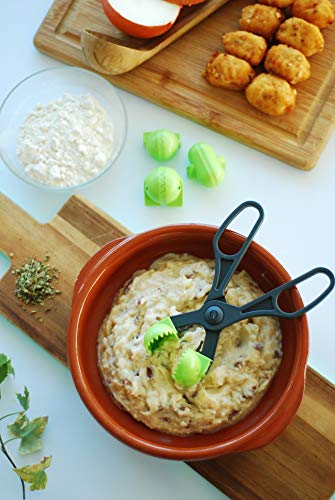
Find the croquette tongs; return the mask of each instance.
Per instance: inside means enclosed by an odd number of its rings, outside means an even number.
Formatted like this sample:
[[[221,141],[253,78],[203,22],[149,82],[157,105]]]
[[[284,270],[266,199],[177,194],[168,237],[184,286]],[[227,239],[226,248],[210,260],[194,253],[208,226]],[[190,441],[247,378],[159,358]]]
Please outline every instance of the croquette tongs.
[[[335,280],[333,273],[329,269],[322,267],[317,267],[264,294],[258,298],[242,306],[235,306],[227,303],[225,297],[226,288],[233,274],[236,270],[250,245],[264,218],[264,211],[259,203],[252,201],[246,201],[236,208],[223,223],[216,233],[213,239],[213,247],[215,259],[215,272],[212,286],[204,303],[200,309],[193,311],[168,317],[161,320],[148,329],[145,335],[144,342],[148,351],[153,352],[164,344],[167,339],[172,337],[179,339],[185,330],[189,329],[192,325],[201,325],[205,331],[205,339],[199,346],[192,356],[197,355],[205,374],[214,358],[220,332],[228,326],[250,317],[271,316],[288,319],[298,318],[319,304],[334,288]],[[292,289],[297,285],[319,274],[325,274],[330,282],[324,291],[307,305],[302,307],[297,310],[288,312],[283,310],[279,304],[280,297],[284,292]],[[239,250],[232,254],[227,254],[219,248],[224,244],[224,234],[228,227],[239,214],[250,207],[258,210],[258,218]]]

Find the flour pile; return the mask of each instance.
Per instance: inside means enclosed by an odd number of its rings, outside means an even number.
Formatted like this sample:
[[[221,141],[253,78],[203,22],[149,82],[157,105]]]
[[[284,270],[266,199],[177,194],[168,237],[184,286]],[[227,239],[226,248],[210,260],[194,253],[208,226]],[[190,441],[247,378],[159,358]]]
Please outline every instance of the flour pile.
[[[44,105],[38,103],[34,110],[26,116],[24,123],[20,128],[17,145],[17,155],[27,174],[35,180],[44,184],[60,187],[67,187],[79,184],[87,181],[104,170],[111,156],[114,146],[114,127],[112,121],[96,99],[91,94],[81,95],[67,94]]]

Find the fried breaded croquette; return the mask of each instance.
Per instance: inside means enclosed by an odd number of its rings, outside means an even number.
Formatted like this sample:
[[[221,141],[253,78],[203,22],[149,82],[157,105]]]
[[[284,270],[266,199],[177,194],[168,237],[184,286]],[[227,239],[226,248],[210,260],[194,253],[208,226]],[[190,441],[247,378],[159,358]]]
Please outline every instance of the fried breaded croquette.
[[[334,22],[334,7],[330,0],[295,0],[292,6],[292,14],[294,17],[301,18],[317,26],[321,29],[325,28]]]
[[[208,63],[206,69],[202,74],[210,84],[214,86],[232,90],[242,90],[250,83],[255,76],[255,72],[249,63],[230,54],[218,53],[214,53]]]
[[[290,46],[300,51],[307,57],[309,57],[323,50],[324,44],[324,39],[318,27],[302,19],[295,17],[291,17],[281,24],[276,34],[276,39],[282,43]]]
[[[300,51],[282,44],[280,44],[270,48],[266,55],[264,66],[267,71],[283,78],[292,85],[295,85],[310,78],[310,65],[307,59]]]
[[[293,2],[295,0],[259,0],[259,3],[264,4],[270,6],[276,7],[282,9],[289,7]]]
[[[261,73],[256,77],[246,89],[246,97],[249,103],[261,111],[272,116],[276,116],[293,111],[295,106],[296,94],[296,90],[292,88],[286,80],[271,74]]]
[[[274,33],[278,28],[284,18],[284,15],[278,8],[265,5],[256,4],[246,6],[242,10],[242,15],[240,19],[240,25],[242,29],[264,37],[270,39],[271,39]]]
[[[235,31],[233,32],[229,32],[223,35],[221,39],[225,49],[228,53],[245,60],[251,65],[256,66],[260,64],[264,57],[267,49],[267,41],[262,37],[246,31]]]

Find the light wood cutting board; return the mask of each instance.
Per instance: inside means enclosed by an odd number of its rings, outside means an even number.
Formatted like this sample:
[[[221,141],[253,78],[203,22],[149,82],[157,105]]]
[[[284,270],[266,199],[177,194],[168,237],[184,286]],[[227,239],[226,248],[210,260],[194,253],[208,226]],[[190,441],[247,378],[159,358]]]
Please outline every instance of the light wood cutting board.
[[[334,386],[308,367],[306,392],[298,415],[283,434],[273,443],[260,450],[226,456],[209,461],[188,463],[232,499],[327,500],[335,490],[335,391]],[[0,193],[0,249],[8,256],[13,252],[12,265],[20,266],[24,259],[31,256],[42,259],[46,253],[51,254],[50,263],[60,269],[59,287],[63,292],[51,302],[52,310],[44,315],[30,313],[22,309],[22,305],[14,295],[15,276],[9,271],[0,282],[0,312],[66,365],[66,333],[70,312],[73,286],[78,273],[89,257],[105,243],[129,233],[125,228],[81,197],[73,196],[50,223],[43,225],[38,223],[5,196]],[[43,324],[38,320],[43,317]]]
[[[335,26],[324,30],[325,51],[310,58],[312,73],[311,78],[298,86],[297,106],[293,113],[279,117],[269,117],[249,105],[243,93],[213,88],[200,76],[212,52],[223,50],[219,37],[224,32],[238,29],[238,22],[242,7],[252,2],[248,0],[231,0],[231,1],[151,59],[126,74],[115,76],[102,75],[115,85],[156,103],[301,169],[309,169],[314,166],[335,124]],[[88,67],[81,46],[81,33],[87,28],[108,37],[115,35],[115,30],[106,17],[98,0],[55,0],[34,38],[35,47],[47,54],[72,65]]]

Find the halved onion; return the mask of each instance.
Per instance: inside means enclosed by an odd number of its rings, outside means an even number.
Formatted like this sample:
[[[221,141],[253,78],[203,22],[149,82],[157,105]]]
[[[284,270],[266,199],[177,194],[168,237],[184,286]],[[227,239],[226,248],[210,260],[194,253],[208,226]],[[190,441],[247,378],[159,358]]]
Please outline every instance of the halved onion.
[[[195,5],[201,3],[202,3],[207,0],[165,0],[173,4],[174,4],[182,6],[190,6]]]
[[[128,35],[140,38],[150,38],[158,36],[166,32],[173,25],[177,18],[182,6],[171,3],[164,0],[102,0],[102,5],[107,16],[115,27]]]

